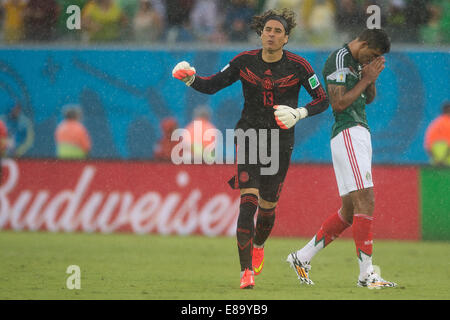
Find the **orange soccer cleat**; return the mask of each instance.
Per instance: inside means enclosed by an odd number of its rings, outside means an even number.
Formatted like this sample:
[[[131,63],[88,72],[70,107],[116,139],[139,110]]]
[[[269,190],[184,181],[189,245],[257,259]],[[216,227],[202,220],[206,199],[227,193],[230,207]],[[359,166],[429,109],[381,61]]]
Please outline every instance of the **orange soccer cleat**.
[[[241,289],[251,289],[253,288],[255,284],[253,272],[247,268],[243,273],[241,277],[240,286]]]
[[[264,262],[264,248],[255,248],[254,246],[253,250],[252,263],[253,270],[255,275],[259,275],[261,272],[263,268]]]

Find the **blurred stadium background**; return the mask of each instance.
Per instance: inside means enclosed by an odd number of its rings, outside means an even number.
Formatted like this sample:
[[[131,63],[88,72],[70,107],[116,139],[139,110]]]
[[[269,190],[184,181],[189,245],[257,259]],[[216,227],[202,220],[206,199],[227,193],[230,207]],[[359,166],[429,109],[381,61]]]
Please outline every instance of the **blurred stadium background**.
[[[178,61],[188,60],[200,75],[210,75],[221,69],[239,52],[259,47],[258,38],[248,28],[249,17],[268,8],[290,7],[297,11],[298,25],[286,48],[309,60],[322,82],[321,70],[329,53],[354,37],[366,24],[368,5],[375,4],[381,8],[381,24],[392,37],[392,51],[386,56],[387,64],[377,83],[378,97],[367,109],[373,140],[376,201],[375,239],[423,241],[427,240],[444,241],[447,251],[450,238],[450,169],[431,166],[423,144],[426,128],[441,112],[442,105],[450,99],[450,5],[449,1],[401,0],[366,1],[362,0],[231,0],[223,1],[183,0],[115,0],[107,1],[69,0],[1,0],[2,38],[0,49],[0,117],[6,122],[14,106],[21,105],[21,123],[8,129],[16,137],[14,148],[23,145],[20,155],[10,150],[3,162],[3,179],[0,191],[0,229],[21,231],[84,232],[217,236],[233,236],[238,211],[238,194],[227,187],[226,182],[233,173],[234,165],[174,165],[154,160],[154,149],[161,136],[161,123],[168,117],[173,117],[181,128],[189,124],[195,107],[207,104],[212,110],[212,122],[221,130],[234,127],[242,107],[241,86],[237,83],[211,97],[197,93],[172,78],[171,71]],[[280,237],[311,237],[323,219],[340,204],[331,163],[329,140],[333,118],[330,107],[325,113],[301,123],[296,129],[296,143],[289,172],[280,201],[274,235]],[[83,121],[92,139],[92,150],[87,161],[64,161],[56,159],[55,130],[63,118],[62,108],[68,104],[79,104],[83,113]],[[70,15],[65,11],[70,4],[82,8],[81,30],[68,30],[66,23]],[[98,3],[108,6],[108,18],[98,17]],[[310,98],[303,91],[301,102]],[[351,234],[347,231],[342,237],[349,238]]]

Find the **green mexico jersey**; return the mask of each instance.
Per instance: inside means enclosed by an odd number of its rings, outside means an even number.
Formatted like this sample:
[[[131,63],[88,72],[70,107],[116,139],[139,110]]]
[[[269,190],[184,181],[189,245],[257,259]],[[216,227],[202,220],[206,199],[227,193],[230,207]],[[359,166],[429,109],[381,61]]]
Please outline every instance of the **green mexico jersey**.
[[[353,88],[360,80],[362,67],[353,57],[347,45],[344,46],[344,47],[335,51],[328,57],[323,70],[323,77],[325,81],[325,85],[328,95],[328,85],[331,84],[346,86],[347,91]],[[335,122],[332,128],[332,138],[343,130],[357,125],[361,125],[369,130],[365,111],[366,101],[366,97],[363,92],[351,105],[341,112],[337,112],[333,111]]]

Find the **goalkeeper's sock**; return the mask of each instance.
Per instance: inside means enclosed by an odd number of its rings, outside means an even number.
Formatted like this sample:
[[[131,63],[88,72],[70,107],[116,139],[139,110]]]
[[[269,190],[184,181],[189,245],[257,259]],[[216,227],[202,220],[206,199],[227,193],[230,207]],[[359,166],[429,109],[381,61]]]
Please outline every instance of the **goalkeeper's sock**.
[[[368,274],[373,272],[372,260],[373,242],[373,238],[372,227],[373,217],[363,214],[355,214],[353,218],[353,227],[352,225],[353,236],[356,248],[356,252],[358,259],[360,270],[360,277],[363,278]]]
[[[345,221],[340,214],[339,210],[338,212],[332,215],[325,220],[319,230],[316,234],[310,241],[307,245],[297,252],[297,257],[300,261],[305,262],[309,262],[319,251],[325,247],[341,234],[345,229],[351,225],[351,224]]]
[[[240,208],[239,215],[237,223],[237,229],[236,233],[239,257],[241,267],[241,271],[244,271],[246,269],[252,270],[252,262],[253,240],[255,226],[254,225],[254,216],[258,207],[258,197],[253,194],[242,194],[240,200]]]
[[[261,248],[269,236],[272,229],[274,225],[275,219],[275,208],[268,209],[260,207],[258,209],[254,241],[254,246]]]

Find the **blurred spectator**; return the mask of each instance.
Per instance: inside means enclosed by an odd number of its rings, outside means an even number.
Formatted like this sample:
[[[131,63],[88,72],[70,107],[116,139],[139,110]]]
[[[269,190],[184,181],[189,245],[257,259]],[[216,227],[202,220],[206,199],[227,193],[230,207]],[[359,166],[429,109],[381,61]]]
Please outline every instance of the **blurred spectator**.
[[[64,118],[65,118],[58,126],[55,132],[55,139],[57,147],[57,158],[62,159],[86,159],[91,149],[91,140],[87,130],[81,122],[82,114],[80,106],[76,105],[68,105],[63,108]]]
[[[35,41],[50,41],[55,39],[57,23],[60,12],[60,8],[55,0],[28,0],[24,18],[25,28],[25,36],[26,40]]]
[[[139,7],[133,19],[133,23],[134,39],[140,42],[156,41],[160,39],[163,29],[163,19],[161,15],[155,9],[152,4],[151,0],[139,0]]]
[[[343,0],[341,1],[336,1],[336,25],[340,33],[343,37],[343,41],[348,41],[353,38],[357,36],[360,29],[366,26],[366,18],[365,11],[363,11],[362,6],[354,0]]]
[[[6,126],[4,122],[0,120],[0,184],[2,181],[2,176],[3,178],[2,171],[3,173],[2,166],[2,160],[5,156],[8,143],[8,132]]]
[[[131,21],[137,12],[139,8],[140,4],[140,0],[114,0],[118,5],[121,9],[124,14],[127,18],[127,20]]]
[[[388,13],[386,30],[390,36],[393,42],[409,42],[409,31],[406,23],[407,19],[406,14],[406,4],[405,0],[390,0],[390,3],[388,7]]]
[[[226,7],[224,26],[227,26],[223,28],[226,32],[229,41],[236,42],[243,42],[248,41],[250,28],[250,23],[252,18],[256,13],[254,3],[253,1],[245,0],[231,0]]]
[[[211,115],[211,110],[208,106],[204,105],[200,105],[194,109],[193,119],[186,127],[186,134],[189,135],[191,144],[191,156],[205,160],[212,161],[215,157],[215,152],[214,148],[215,144],[214,138],[208,139],[204,139],[206,131],[212,129],[217,129],[210,121]],[[208,150],[212,151],[209,153],[205,153],[204,148],[208,146]],[[201,132],[201,135],[197,134]]]
[[[435,45],[437,44],[442,40],[440,39],[441,35],[440,25],[441,17],[441,12],[438,6],[434,5],[430,5],[428,11],[430,15],[429,21],[421,27],[420,32],[420,39],[422,43],[426,44]]]
[[[420,33],[420,38],[423,43],[436,45],[441,44],[446,45],[450,44],[450,2],[442,0],[435,0],[428,4],[430,15],[430,19],[426,25],[422,26]]]
[[[442,166],[450,166],[450,102],[446,102],[443,106],[441,115],[431,122],[426,131],[425,136],[425,149],[430,157],[430,160],[433,165]]]
[[[196,0],[191,12],[190,13],[190,19],[191,23],[192,31],[197,40],[204,41],[215,41],[215,39],[221,37],[217,37],[218,33],[218,28],[220,17],[218,13],[218,0]]]
[[[365,9],[371,4],[379,5],[381,11],[381,24],[387,31],[395,42],[420,42],[433,45],[450,43],[450,1],[446,0],[1,0],[0,13],[3,17],[3,38],[5,42],[14,43],[23,39],[48,41],[57,38],[64,40],[114,41],[121,40],[152,42],[164,39],[169,43],[178,42],[204,41],[217,43],[250,41],[255,34],[249,32],[249,23],[252,16],[269,8],[290,8],[294,10],[298,26],[291,34],[290,41],[305,44],[321,45],[347,41],[355,37],[361,28],[365,28],[368,15]],[[83,9],[82,22],[82,30],[68,30],[66,24],[68,16],[65,11],[69,5],[76,5]]]
[[[272,0],[258,1],[254,1],[250,0],[250,3],[254,4],[258,13],[262,13],[263,12],[271,9],[292,8],[293,11],[297,14],[301,14],[300,8],[303,3],[303,0]]]
[[[428,0],[408,0],[405,10],[406,19],[406,23],[408,34],[404,36],[407,37],[410,42],[417,42],[419,39],[419,32],[422,25],[425,25],[430,18],[430,12],[427,6]]]
[[[171,162],[171,153],[174,146],[178,144],[178,141],[172,141],[171,136],[173,131],[178,128],[178,124],[175,118],[170,117],[164,119],[161,123],[161,127],[162,135],[160,139],[154,149],[153,158],[158,161],[164,161]]]
[[[264,12],[264,8],[267,1],[268,3],[268,0],[252,0],[250,1],[254,3],[255,13],[260,13]]]
[[[314,44],[321,45],[328,43],[334,39],[335,22],[335,13],[336,9],[334,4],[334,0],[303,0],[302,10],[303,18],[302,16],[303,25],[311,42]]]
[[[167,42],[171,43],[179,41],[194,41],[195,39],[191,31],[190,18],[189,18],[194,4],[194,0],[166,0],[166,9],[167,31],[166,38]]]
[[[87,39],[94,42],[99,41],[115,41],[120,40],[122,27],[126,26],[127,20],[122,10],[116,2],[112,0],[90,0],[82,10],[82,27],[86,32]]]
[[[24,155],[30,148],[34,142],[34,130],[32,122],[29,118],[22,113],[22,109],[20,104],[16,104],[5,117],[1,119],[5,122],[7,129],[9,133],[9,139],[7,151],[8,156],[16,157],[20,157]]]
[[[148,0],[152,5],[153,9],[161,16],[164,23],[165,23],[166,11],[166,0]]]
[[[12,43],[20,41],[24,38],[25,34],[24,27],[24,18],[26,6],[26,0],[4,0],[1,4],[1,11],[3,18],[3,38],[5,42]]]
[[[450,1],[446,0],[439,0],[438,3],[440,3],[440,7],[442,8],[442,15],[440,23],[441,37],[442,43],[447,45],[450,44]]]
[[[134,39],[133,26],[133,20],[139,8],[140,0],[112,0],[116,2],[121,9],[126,19],[129,23],[122,25],[121,32],[121,36],[124,40],[129,41],[133,41]]]

